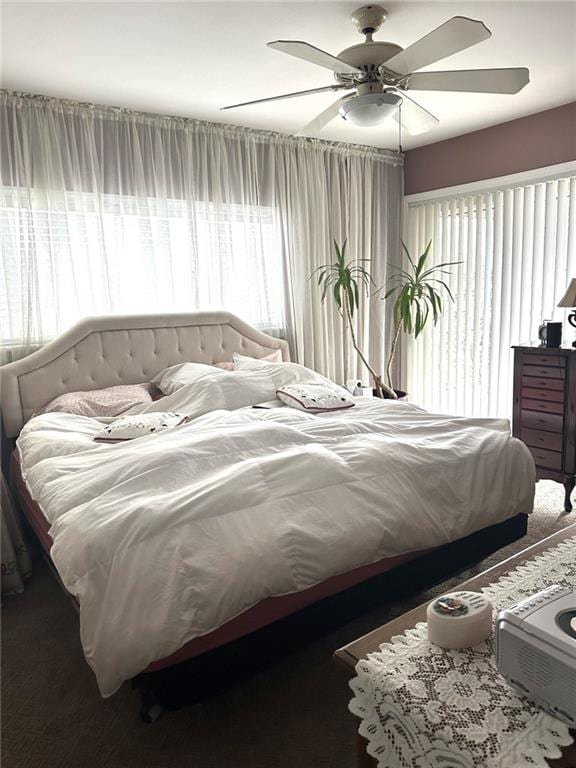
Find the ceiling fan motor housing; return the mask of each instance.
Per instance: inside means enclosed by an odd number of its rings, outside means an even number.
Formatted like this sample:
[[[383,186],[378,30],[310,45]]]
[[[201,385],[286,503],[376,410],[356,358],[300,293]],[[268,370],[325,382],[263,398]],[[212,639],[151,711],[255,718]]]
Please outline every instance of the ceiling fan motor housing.
[[[387,42],[372,41],[374,42],[366,42],[348,47],[338,54],[338,58],[353,66],[363,69],[366,72],[377,72],[379,66],[403,50],[400,46]]]
[[[361,34],[368,35],[372,34],[378,30],[387,17],[387,11],[379,5],[368,5],[360,8],[352,13],[351,19],[358,29]]]
[[[347,63],[362,70],[368,74],[373,73],[377,77],[378,67],[390,58],[403,50],[400,46],[387,42],[373,41],[372,37],[373,33],[378,31],[381,25],[387,19],[387,11],[379,5],[367,5],[356,10],[350,17],[360,33],[366,36],[365,42],[351,46],[341,51],[338,57]],[[336,81],[347,83],[359,79],[352,77],[348,74],[342,75],[336,74]]]

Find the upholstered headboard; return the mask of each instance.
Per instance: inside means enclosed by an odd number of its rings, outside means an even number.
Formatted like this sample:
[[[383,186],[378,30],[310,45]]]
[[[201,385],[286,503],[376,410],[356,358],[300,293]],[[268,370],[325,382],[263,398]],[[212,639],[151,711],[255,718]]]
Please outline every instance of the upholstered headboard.
[[[169,366],[183,362],[211,363],[230,361],[234,352],[259,358],[280,348],[284,360],[289,361],[288,342],[264,334],[228,312],[214,311],[184,314],[109,316],[87,318],[39,350],[22,359],[0,367],[0,394],[4,426],[8,437],[15,437],[29,418],[58,395],[68,392],[92,390],[116,385],[148,382],[160,371]]]

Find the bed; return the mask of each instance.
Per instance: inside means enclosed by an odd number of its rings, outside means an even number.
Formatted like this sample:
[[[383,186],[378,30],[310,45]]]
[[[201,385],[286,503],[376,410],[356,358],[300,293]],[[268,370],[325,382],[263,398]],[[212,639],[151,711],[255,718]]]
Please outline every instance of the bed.
[[[359,399],[352,410],[313,417],[290,408],[271,412],[248,407],[204,413],[176,431],[120,445],[95,445],[93,420],[75,420],[62,415],[32,416],[62,393],[147,382],[167,367],[184,362],[215,364],[229,361],[235,352],[257,359],[278,351],[289,366],[288,343],[258,331],[227,312],[89,318],[38,351],[1,369],[3,423],[9,438],[21,437],[13,456],[13,480],[21,506],[67,588],[80,606],[82,646],[104,697],[113,694],[123,680],[158,671],[231,643],[303,608],[460,540],[470,543],[483,532],[494,549],[524,534],[534,495],[534,466],[524,444],[510,437],[505,423],[495,420],[467,420],[429,414],[407,403]]]

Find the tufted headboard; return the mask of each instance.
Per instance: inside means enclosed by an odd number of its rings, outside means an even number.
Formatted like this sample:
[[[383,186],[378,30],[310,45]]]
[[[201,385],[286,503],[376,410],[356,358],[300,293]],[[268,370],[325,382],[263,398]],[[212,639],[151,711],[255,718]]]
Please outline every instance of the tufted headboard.
[[[159,372],[168,366],[183,362],[211,363],[230,361],[234,352],[259,358],[279,348],[285,361],[290,359],[287,342],[261,332],[228,312],[214,311],[183,314],[108,316],[87,318],[39,350],[22,359],[0,367],[0,397],[5,430],[9,437],[17,436],[25,422],[36,412],[57,396],[67,392],[92,390],[116,385],[148,382]]]

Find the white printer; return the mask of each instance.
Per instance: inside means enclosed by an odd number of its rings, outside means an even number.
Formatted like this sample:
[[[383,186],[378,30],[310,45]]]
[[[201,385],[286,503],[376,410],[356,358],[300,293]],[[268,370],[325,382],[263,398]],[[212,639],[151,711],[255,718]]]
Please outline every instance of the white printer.
[[[498,670],[512,687],[520,694],[527,696],[536,704],[571,727],[576,728],[576,591],[555,584],[499,613],[496,622],[496,658]]]

